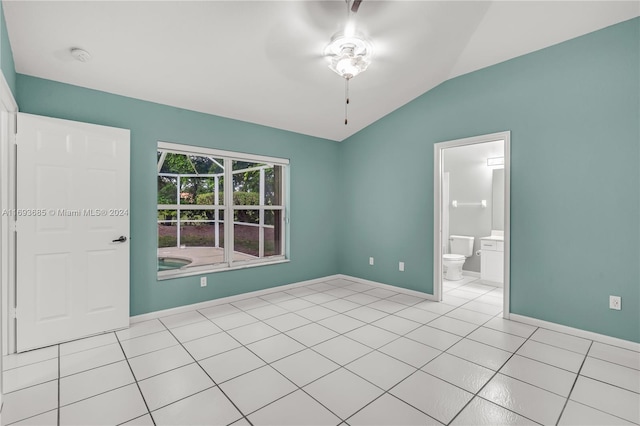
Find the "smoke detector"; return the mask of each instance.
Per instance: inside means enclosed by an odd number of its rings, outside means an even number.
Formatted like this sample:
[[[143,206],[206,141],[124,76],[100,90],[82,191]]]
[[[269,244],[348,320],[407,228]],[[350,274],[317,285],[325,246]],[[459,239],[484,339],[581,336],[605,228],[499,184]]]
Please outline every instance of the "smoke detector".
[[[91,60],[91,55],[86,51],[82,49],[78,48],[71,48],[70,52],[73,58],[83,63],[88,62]]]

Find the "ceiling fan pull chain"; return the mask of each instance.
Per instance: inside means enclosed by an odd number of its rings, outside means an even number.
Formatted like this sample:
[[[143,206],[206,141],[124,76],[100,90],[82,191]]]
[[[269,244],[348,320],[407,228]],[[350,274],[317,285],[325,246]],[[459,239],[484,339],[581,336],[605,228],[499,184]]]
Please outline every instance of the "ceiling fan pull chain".
[[[348,123],[348,114],[349,94],[349,79],[345,79],[345,120],[344,124],[347,125]]]

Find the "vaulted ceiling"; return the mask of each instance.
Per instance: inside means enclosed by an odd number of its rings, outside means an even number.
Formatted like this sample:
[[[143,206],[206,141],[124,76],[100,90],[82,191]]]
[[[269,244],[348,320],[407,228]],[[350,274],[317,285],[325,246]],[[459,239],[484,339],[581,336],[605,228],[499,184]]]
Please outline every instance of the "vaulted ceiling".
[[[386,1],[364,0],[354,18],[357,27],[374,45],[374,57],[368,70],[350,81],[349,125],[344,125],[344,80],[328,69],[323,51],[333,35],[345,27],[347,14],[345,1],[4,1],[3,5],[17,72],[122,95],[339,141],[344,139],[448,79],[522,55],[639,16],[639,1]],[[92,60],[85,63],[76,61],[69,53],[71,47],[79,47],[91,53]]]

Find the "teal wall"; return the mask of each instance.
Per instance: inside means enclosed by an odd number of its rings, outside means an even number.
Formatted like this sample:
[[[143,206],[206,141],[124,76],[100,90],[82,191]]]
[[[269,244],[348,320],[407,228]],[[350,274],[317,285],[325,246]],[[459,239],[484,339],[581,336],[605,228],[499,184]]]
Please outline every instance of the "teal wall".
[[[446,82],[342,142],[339,152],[343,215],[339,230],[339,272],[432,294],[433,288],[433,143],[507,130],[511,130],[511,309],[514,313],[634,341],[640,341],[640,83],[640,22],[637,18]],[[622,296],[622,311],[608,310],[608,295]],[[407,271],[398,273],[398,261],[405,261]],[[369,256],[375,257],[375,266],[368,266]]]
[[[18,103],[22,112],[130,129],[131,139],[131,314],[135,315],[334,274],[337,270],[336,235],[337,228],[333,224],[337,195],[337,155],[339,145],[335,142],[129,98],[18,74],[17,79]],[[156,165],[156,148],[159,140],[291,159],[290,218],[290,259],[290,263],[208,274],[208,287],[199,287],[199,276],[157,281]]]
[[[16,75],[14,61],[10,43],[8,36],[2,2],[0,2],[0,69],[4,75],[6,81],[14,96],[16,95]]]

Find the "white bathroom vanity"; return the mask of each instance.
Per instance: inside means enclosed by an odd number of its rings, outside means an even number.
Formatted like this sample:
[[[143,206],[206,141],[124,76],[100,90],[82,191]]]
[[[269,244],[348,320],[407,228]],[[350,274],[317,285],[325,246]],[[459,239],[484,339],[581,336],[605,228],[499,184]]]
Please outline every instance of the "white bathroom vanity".
[[[485,283],[498,286],[502,286],[504,281],[504,238],[501,232],[493,231],[491,236],[483,237],[480,240],[481,254],[481,280]]]

